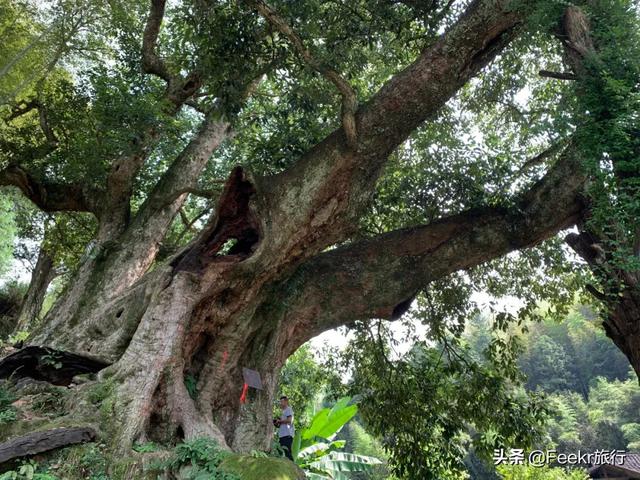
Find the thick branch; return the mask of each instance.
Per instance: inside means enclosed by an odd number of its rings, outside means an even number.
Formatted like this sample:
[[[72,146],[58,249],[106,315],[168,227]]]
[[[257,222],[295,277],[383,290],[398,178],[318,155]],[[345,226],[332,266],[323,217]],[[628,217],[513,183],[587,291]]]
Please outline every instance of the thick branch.
[[[201,85],[201,81],[199,73],[193,71],[183,77],[182,75],[171,73],[166,63],[157,53],[157,45],[160,29],[165,12],[166,0],[151,0],[150,9],[143,35],[142,56],[142,68],[145,73],[155,75],[164,80],[167,84],[167,90],[165,95],[171,106],[171,113],[174,113],[197,92]]]
[[[451,97],[498,54],[515,35],[521,18],[518,12],[509,10],[510,1],[475,0],[454,26],[429,47],[410,65],[393,77],[367,104],[360,107],[356,115],[358,126],[358,150],[350,149],[342,129],[336,131],[310,151],[289,170],[275,178],[270,178],[267,186],[270,215],[269,225],[265,226],[265,238],[273,239],[264,249],[288,259],[296,260],[301,255],[311,255],[330,245],[344,240],[357,223],[357,219],[370,200],[376,182],[388,157],[396,147],[427,119],[434,117]]]
[[[151,4],[149,14],[143,35],[142,56],[142,67],[144,72],[156,75],[169,83],[173,80],[164,62],[158,55],[156,51],[156,45],[165,9],[166,0],[151,0]]]
[[[591,38],[590,23],[588,18],[581,8],[574,6],[569,6],[566,10],[563,17],[561,25],[561,30],[558,35],[564,46],[565,57],[571,68],[577,76],[582,76],[586,74],[584,63],[584,59],[594,52],[594,46]]]
[[[107,190],[108,194],[100,217],[101,221],[98,237],[102,240],[115,238],[127,228],[129,222],[130,210],[130,199],[135,178],[146,159],[160,133],[155,126],[150,126],[132,141],[131,147],[132,153],[116,159],[113,163],[107,178]],[[143,34],[142,57],[142,68],[144,72],[157,76],[166,81],[167,85],[164,97],[168,101],[165,113],[169,115],[175,115],[185,103],[197,92],[201,85],[200,75],[195,71],[191,72],[185,76],[170,73],[165,61],[156,52],[158,37],[165,10],[166,0],[151,0],[149,13]]]
[[[133,271],[145,271],[153,260],[169,226],[199,177],[213,153],[231,134],[227,120],[210,112],[205,119],[199,131],[161,177],[119,240],[122,245],[146,245],[146,248],[123,249],[117,254],[122,256],[120,260],[129,262]]]
[[[218,112],[210,112],[205,119],[198,132],[161,177],[141,209],[142,216],[145,209],[156,210],[163,208],[173,202],[179,197],[187,193],[199,194],[210,197],[214,195],[214,190],[197,189],[194,187],[200,174],[213,153],[221,144],[225,140],[231,136],[230,123]]]
[[[20,166],[14,165],[6,168],[0,171],[0,186],[14,186],[20,189],[23,194],[42,210],[46,212],[66,211],[95,212],[95,206],[93,202],[83,186],[76,184],[64,184],[56,182],[44,181],[37,180],[30,174]]]
[[[467,269],[513,251],[533,246],[575,223],[579,219],[582,209],[581,194],[585,178],[570,146],[560,157],[557,163],[547,175],[522,196],[517,209],[487,208],[470,210],[423,226],[395,231],[322,254],[303,265],[291,281],[295,285],[293,298],[286,302],[285,329],[295,329],[294,342],[303,342],[324,331],[359,319],[377,318],[394,319],[406,309],[416,294],[429,283],[458,270]]]

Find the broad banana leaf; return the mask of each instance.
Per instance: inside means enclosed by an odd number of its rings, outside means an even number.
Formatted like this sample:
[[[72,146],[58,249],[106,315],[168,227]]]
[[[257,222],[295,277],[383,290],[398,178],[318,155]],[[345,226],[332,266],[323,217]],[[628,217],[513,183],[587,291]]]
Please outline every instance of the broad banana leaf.
[[[298,458],[307,462],[312,462],[338,449],[343,448],[346,444],[346,440],[337,440],[329,443],[323,442],[319,442],[312,445],[303,449],[298,452]]]
[[[351,397],[343,397],[330,409],[324,409],[318,412],[312,421],[310,426],[302,432],[302,440],[310,440],[315,437],[328,438],[335,434],[356,414],[358,409],[356,404],[350,405]]]
[[[329,455],[325,456],[309,465],[310,470],[322,471],[328,473],[333,480],[349,480],[348,472],[364,472],[371,471],[375,466],[382,463],[378,458],[342,452],[331,452]]]

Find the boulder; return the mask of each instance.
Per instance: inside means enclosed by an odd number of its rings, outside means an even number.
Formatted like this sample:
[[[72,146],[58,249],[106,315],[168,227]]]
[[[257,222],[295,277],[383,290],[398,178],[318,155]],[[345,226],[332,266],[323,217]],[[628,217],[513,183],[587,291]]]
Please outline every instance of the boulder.
[[[265,457],[255,457],[239,455],[231,455],[220,464],[219,469],[231,473],[239,475],[241,480],[303,480],[307,477],[299,467],[289,460],[281,458]]]

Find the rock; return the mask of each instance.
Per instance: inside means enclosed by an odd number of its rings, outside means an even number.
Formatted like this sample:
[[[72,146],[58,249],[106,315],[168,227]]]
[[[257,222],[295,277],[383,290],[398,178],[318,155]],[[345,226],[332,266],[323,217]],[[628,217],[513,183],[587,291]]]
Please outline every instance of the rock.
[[[271,457],[265,458],[261,458],[239,455],[231,455],[222,462],[219,467],[221,470],[239,475],[242,480],[304,480],[306,477],[303,471],[292,462],[286,459],[276,458]]]

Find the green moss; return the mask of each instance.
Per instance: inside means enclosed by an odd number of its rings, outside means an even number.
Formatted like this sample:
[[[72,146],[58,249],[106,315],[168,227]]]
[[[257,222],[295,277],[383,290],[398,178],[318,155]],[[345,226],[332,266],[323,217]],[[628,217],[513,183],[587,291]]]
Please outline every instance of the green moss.
[[[95,405],[102,403],[106,399],[111,396],[114,390],[114,386],[113,381],[107,380],[105,381],[98,382],[90,387],[87,396],[88,400]]]
[[[306,478],[304,472],[289,460],[277,458],[260,458],[238,455],[230,455],[222,461],[219,467],[222,471],[238,474],[241,480],[302,480]]]
[[[88,389],[80,394],[90,403],[93,408],[97,407],[100,429],[106,438],[114,438],[117,429],[114,423],[115,418],[114,413],[114,407],[116,400],[116,386],[113,377],[109,379],[100,381],[93,384],[86,385],[82,385],[81,389]]]
[[[68,390],[61,387],[54,387],[49,390],[35,395],[33,396],[32,410],[50,418],[62,416],[67,413],[66,402],[68,395]]]
[[[61,425],[55,425],[56,422],[52,422],[45,419],[39,419],[35,420],[19,420],[13,421],[7,424],[3,424],[0,430],[0,442],[10,439],[10,438],[36,431],[59,427]]]

